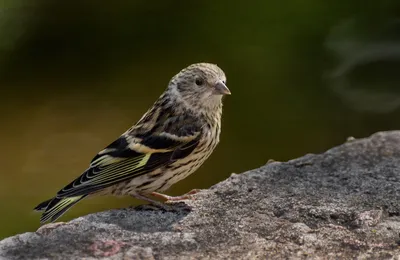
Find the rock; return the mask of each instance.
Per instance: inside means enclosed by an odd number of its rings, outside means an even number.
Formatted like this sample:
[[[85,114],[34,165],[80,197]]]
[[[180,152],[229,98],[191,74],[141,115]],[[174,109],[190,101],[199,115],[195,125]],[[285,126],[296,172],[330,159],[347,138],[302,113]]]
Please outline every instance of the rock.
[[[311,154],[286,162],[271,162],[260,168],[240,174],[234,174],[226,180],[195,195],[195,199],[174,205],[170,212],[148,206],[107,211],[84,216],[66,223],[57,223],[44,226],[34,233],[27,233],[4,239],[0,243],[0,259],[267,259],[391,259],[400,257],[400,131],[376,133],[369,138],[353,140],[322,154]]]

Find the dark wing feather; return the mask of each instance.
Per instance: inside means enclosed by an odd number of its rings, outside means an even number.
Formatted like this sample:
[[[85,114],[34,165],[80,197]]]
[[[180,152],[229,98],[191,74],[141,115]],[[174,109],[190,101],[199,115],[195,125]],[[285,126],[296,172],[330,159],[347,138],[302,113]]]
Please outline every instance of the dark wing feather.
[[[181,125],[177,132],[171,133],[165,131],[153,133],[150,135],[130,133],[125,134],[108,146],[93,158],[91,165],[84,173],[57,193],[58,198],[84,195],[95,192],[118,183],[134,178],[152,171],[162,166],[170,164],[189,155],[197,147],[200,137],[201,125],[187,124],[189,125]],[[167,119],[166,125],[172,125]],[[176,123],[173,127],[175,128],[180,125]],[[138,138],[133,142],[134,138]]]
[[[119,158],[126,158],[140,156],[140,153],[135,152],[134,150],[128,149],[127,148],[129,144],[125,136],[121,136],[112,143],[105,148],[100,152],[92,159],[91,164],[97,160],[105,155],[106,155]]]

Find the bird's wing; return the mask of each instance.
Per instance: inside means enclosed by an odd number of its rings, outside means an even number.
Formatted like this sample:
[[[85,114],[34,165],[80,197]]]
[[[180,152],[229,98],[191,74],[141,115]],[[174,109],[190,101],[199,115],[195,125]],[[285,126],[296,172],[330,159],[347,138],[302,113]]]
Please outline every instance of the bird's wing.
[[[173,124],[175,118],[171,118],[165,121],[162,128],[153,129],[145,133],[133,130],[124,134],[94,157],[88,169],[80,176],[57,193],[58,198],[75,196],[88,194],[116,184],[123,181],[128,180],[152,171],[164,165],[168,165],[179,159],[186,157],[195,149],[199,142],[201,127],[198,123],[186,124],[178,120]]]

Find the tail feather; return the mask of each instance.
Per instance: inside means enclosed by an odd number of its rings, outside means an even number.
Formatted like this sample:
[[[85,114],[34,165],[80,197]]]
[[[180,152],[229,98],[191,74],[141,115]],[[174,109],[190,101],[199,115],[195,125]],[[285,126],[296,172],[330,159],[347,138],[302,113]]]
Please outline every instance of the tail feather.
[[[87,196],[88,195],[80,195],[80,196],[61,198],[54,197],[51,201],[45,201],[48,202],[45,211],[42,215],[39,221],[43,224],[45,222],[49,221],[53,222],[56,220],[74,205]],[[44,207],[39,207],[46,203],[44,202],[40,204],[34,209],[38,208],[42,209]]]
[[[54,198],[47,200],[41,203],[34,208],[35,211],[45,211],[48,205],[53,199]]]

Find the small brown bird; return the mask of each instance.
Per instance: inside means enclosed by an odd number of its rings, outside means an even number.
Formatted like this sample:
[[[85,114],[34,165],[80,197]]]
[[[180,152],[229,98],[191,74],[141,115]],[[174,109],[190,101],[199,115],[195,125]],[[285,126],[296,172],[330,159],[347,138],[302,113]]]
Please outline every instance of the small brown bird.
[[[199,63],[188,66],[172,78],[166,90],[137,123],[95,156],[92,160],[89,167],[77,178],[58,192],[55,197],[38,205],[35,210],[44,211],[41,217],[41,223],[48,221],[54,221],[76,203],[88,196],[97,195],[111,195],[122,196],[127,195],[159,205],[163,203],[154,200],[151,196],[158,197],[167,200],[178,200],[186,198],[185,196],[173,197],[159,193],[164,191],[177,182],[185,178],[199,168],[211,154],[218,143],[221,129],[222,101],[222,96],[231,94],[226,85],[226,78],[224,73],[217,65],[206,63]]]

